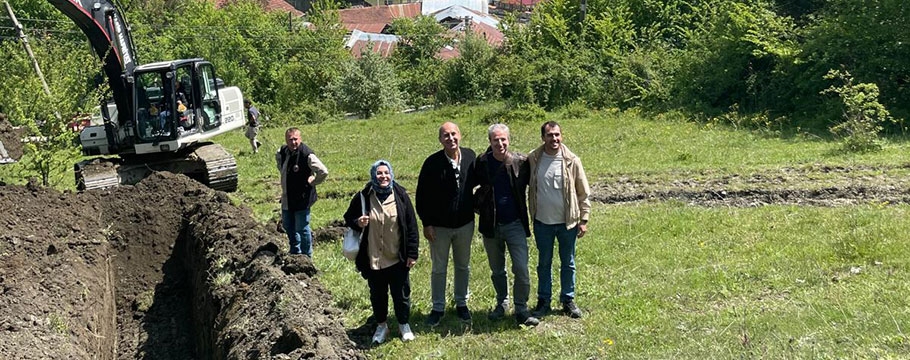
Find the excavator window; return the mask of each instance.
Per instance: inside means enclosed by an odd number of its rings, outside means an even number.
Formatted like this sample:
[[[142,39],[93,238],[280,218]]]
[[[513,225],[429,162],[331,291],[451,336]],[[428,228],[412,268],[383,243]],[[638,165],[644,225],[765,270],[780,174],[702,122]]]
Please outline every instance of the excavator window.
[[[200,64],[197,69],[197,75],[199,78],[200,92],[202,96],[202,104],[203,130],[209,130],[215,128],[221,125],[219,116],[220,110],[220,105],[218,102],[218,96],[216,84],[216,80],[212,64]]]

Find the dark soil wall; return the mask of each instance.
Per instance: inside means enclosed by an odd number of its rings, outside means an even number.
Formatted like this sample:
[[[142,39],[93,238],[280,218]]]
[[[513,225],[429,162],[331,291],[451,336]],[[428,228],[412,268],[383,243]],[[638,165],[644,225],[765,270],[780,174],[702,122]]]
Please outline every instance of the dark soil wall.
[[[159,173],[136,185],[105,191],[94,191],[78,194],[57,192],[36,187],[0,186],[0,215],[0,332],[0,352],[3,358],[32,359],[144,359],[253,359],[278,357],[336,359],[363,358],[346,335],[339,311],[327,305],[333,302],[316,277],[317,272],[308,258],[277,253],[278,245],[284,236],[255,222],[247,209],[235,208],[224,193],[214,192],[183,176]]]

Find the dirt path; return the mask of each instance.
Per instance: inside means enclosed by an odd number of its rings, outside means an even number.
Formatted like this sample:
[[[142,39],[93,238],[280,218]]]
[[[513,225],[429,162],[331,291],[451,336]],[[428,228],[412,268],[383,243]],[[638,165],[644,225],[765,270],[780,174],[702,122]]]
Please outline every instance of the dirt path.
[[[601,178],[592,184],[593,200],[599,202],[609,204],[662,201],[678,201],[697,206],[722,206],[747,207],[780,204],[824,206],[842,206],[869,203],[886,203],[895,204],[910,203],[910,163],[896,166],[872,166],[836,167],[821,165],[785,168],[753,172],[746,174],[725,173],[720,171],[684,172],[652,174],[618,175]]]

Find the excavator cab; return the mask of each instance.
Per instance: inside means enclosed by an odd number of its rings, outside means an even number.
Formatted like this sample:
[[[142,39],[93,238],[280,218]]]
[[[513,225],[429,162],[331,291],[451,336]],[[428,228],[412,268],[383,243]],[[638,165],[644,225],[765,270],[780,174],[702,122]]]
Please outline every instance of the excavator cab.
[[[200,58],[164,61],[140,65],[127,23],[114,0],[47,0],[70,18],[85,34],[102,63],[112,99],[100,107],[104,124],[87,127],[79,134],[84,155],[117,155],[119,159],[89,159],[75,165],[76,186],[79,190],[101,188],[126,184],[135,184],[151,171],[167,171],[188,175],[215,189],[234,192],[237,184],[236,161],[224,148],[210,142],[213,137],[244,126],[245,115],[242,92],[236,87],[220,85],[212,64]]]
[[[220,124],[221,113],[219,95],[216,88],[208,84],[214,76],[214,70],[211,65],[198,59],[189,59],[138,67],[134,73],[134,103],[138,104],[133,122],[137,127],[138,143],[151,143],[172,140],[217,128]]]
[[[197,58],[154,63],[135,67],[131,81],[132,102],[137,107],[128,126],[134,128],[125,132],[135,138],[131,140],[137,154],[142,154],[177,151],[189,145],[243,125],[243,98],[239,90],[233,87],[219,87],[214,68],[209,62]]]

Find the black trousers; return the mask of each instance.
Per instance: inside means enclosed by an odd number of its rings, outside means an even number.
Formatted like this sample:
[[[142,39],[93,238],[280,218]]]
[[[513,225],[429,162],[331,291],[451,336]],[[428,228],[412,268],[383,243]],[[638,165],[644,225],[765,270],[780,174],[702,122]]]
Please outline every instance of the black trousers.
[[[411,291],[410,287],[409,274],[410,269],[406,267],[405,262],[400,262],[387,268],[378,270],[370,270],[367,279],[370,290],[370,296],[371,304],[375,320],[379,323],[387,322],[388,316],[388,296],[391,292],[395,314],[399,324],[405,324],[409,323],[410,311],[410,295]]]

